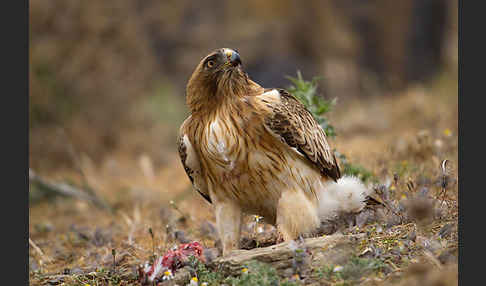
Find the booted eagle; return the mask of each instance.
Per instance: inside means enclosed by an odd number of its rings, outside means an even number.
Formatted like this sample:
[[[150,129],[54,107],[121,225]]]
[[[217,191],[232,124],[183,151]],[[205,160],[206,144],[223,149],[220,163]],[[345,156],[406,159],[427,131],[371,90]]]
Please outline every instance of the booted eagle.
[[[276,225],[281,237],[287,241],[306,233],[310,233],[319,227],[321,221],[331,219],[339,212],[355,212],[363,209],[368,191],[358,179],[351,177],[342,177],[338,163],[326,139],[326,134],[303,104],[285,90],[264,88],[250,79],[243,69],[240,56],[236,50],[225,48],[214,51],[200,61],[189,80],[186,89],[186,101],[191,113],[181,126],[178,142],[181,161],[194,189],[213,205],[218,229],[223,248],[223,255],[239,247],[240,230],[243,213],[260,215],[269,223]]]

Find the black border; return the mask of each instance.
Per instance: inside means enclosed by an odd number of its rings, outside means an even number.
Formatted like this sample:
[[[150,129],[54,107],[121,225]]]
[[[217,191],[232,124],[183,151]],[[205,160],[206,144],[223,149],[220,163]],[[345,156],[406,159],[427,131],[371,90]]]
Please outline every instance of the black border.
[[[2,284],[9,285],[29,285],[29,243],[28,173],[29,159],[28,161],[29,147],[28,142],[29,132],[28,119],[29,81],[28,77],[29,59],[29,0],[4,1],[2,12],[2,51],[2,99],[0,120],[2,129],[2,162],[4,166],[1,177],[2,181],[1,187],[3,206],[0,213],[3,223],[2,237],[4,270],[4,274],[2,278]]]
[[[458,73],[459,93],[458,97],[459,119],[459,165],[458,169],[459,183],[459,219],[458,223],[459,245],[459,259],[458,263],[459,277],[459,285],[482,285],[484,269],[484,257],[480,250],[484,245],[485,238],[482,232],[484,225],[485,196],[484,185],[484,168],[479,160],[473,163],[473,158],[481,159],[478,152],[484,150],[484,141],[481,136],[484,131],[484,105],[479,102],[480,97],[484,97],[484,84],[485,80],[484,65],[484,52],[486,48],[484,40],[484,11],[480,6],[474,7],[479,1],[465,1],[468,5],[464,7],[462,0],[458,0],[458,22],[459,28],[458,47],[459,58]],[[469,44],[465,44],[465,39],[469,39]],[[475,105],[473,99],[479,100]],[[467,135],[475,139],[468,139]],[[465,234],[467,229],[470,234]]]
[[[464,253],[463,249],[464,229],[464,198],[463,194],[464,186],[464,180],[462,179],[464,174],[464,150],[463,146],[464,126],[460,124],[463,123],[463,115],[464,113],[462,109],[463,105],[463,58],[462,54],[463,48],[463,9],[461,0],[457,0],[458,8],[458,122],[458,173],[458,182],[459,186],[458,193],[459,215],[458,220],[458,282],[464,285],[465,276],[464,275]]]

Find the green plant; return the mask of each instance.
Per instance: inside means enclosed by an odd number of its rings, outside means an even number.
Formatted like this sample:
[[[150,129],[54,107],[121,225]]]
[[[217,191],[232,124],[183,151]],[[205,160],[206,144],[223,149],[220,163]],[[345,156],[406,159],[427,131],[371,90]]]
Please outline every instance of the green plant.
[[[353,285],[360,280],[363,276],[378,272],[385,269],[387,267],[385,263],[378,259],[372,258],[361,258],[354,256],[344,265],[340,266],[326,265],[317,270],[316,274],[319,279],[325,278],[326,279],[338,283],[340,283],[336,285]]]
[[[225,280],[228,284],[237,286],[252,285],[279,285],[279,278],[277,274],[275,269],[263,263],[255,261],[252,261],[248,263],[246,272],[241,274],[239,277],[229,277]]]
[[[308,110],[312,113],[315,119],[321,126],[329,137],[335,137],[336,135],[334,127],[329,123],[328,119],[324,117],[324,114],[328,113],[336,103],[336,98],[332,100],[327,100],[321,96],[317,94],[317,81],[320,80],[320,77],[314,77],[311,81],[307,81],[303,79],[300,71],[297,71],[297,77],[286,76],[291,81],[293,85],[288,87],[288,91],[293,95],[298,98],[300,102],[304,104]]]
[[[376,178],[371,171],[368,170],[364,167],[358,164],[354,164],[350,163],[345,155],[337,151],[334,151],[334,152],[336,156],[340,161],[343,173],[349,175],[355,176],[361,179],[365,183],[371,180],[376,182]]]
[[[207,268],[206,265],[199,260],[193,256],[189,256],[189,265],[194,271],[199,281],[199,283],[203,283],[205,282],[209,285],[207,286],[216,285],[220,285],[221,281],[225,278],[222,274],[218,272],[214,272]]]
[[[270,286],[277,285],[284,285],[288,286],[299,285],[295,283],[297,282],[284,280],[279,277],[276,270],[270,266],[264,263],[256,261],[250,261],[242,270],[240,275],[235,277],[230,276],[224,277],[223,273],[212,271],[207,268],[204,264],[191,256],[189,264],[196,274],[200,285],[206,282],[208,286],[215,285],[221,285],[223,284],[237,286],[264,285]]]

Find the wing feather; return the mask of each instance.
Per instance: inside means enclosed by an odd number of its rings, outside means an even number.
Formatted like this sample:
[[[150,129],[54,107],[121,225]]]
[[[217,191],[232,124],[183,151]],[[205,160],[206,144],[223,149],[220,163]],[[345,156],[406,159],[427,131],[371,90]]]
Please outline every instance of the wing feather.
[[[181,127],[178,139],[178,150],[182,165],[193,186],[196,191],[210,203],[212,203],[207,186],[201,175],[200,163],[197,155],[190,141],[188,135],[184,131],[184,127],[187,120],[186,120]]]
[[[273,100],[267,104],[271,111],[265,118],[265,126],[270,130],[272,134],[291,147],[296,149],[310,161],[319,168],[320,172],[336,181],[341,177],[340,169],[334,154],[331,149],[326,139],[326,135],[324,131],[304,105],[293,96],[283,89],[278,89],[280,97],[279,100]]]

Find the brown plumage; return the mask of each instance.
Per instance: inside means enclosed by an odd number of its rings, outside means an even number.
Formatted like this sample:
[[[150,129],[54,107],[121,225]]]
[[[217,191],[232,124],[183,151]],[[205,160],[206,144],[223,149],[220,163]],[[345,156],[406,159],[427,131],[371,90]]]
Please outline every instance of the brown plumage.
[[[318,167],[322,174],[328,176],[336,181],[341,177],[340,170],[334,154],[332,152],[327,142],[325,132],[314,119],[311,113],[293,96],[283,89],[279,89],[280,95],[280,104],[266,104],[269,108],[273,109],[273,114],[264,120],[270,130],[282,138],[284,142],[290,146],[295,148]]]
[[[319,226],[323,214],[329,215],[339,209],[338,203],[326,199],[324,190],[329,183],[338,181],[341,176],[338,164],[326,139],[325,133],[309,112],[295,97],[281,89],[265,89],[250,79],[242,69],[240,57],[236,51],[229,49],[219,49],[202,59],[189,80],[186,91],[186,98],[191,114],[180,127],[179,152],[183,166],[194,187],[206,200],[214,205],[217,223],[223,246],[223,254],[238,247],[242,212],[261,215],[268,222],[276,225],[285,240],[293,239],[301,234],[311,232]],[[331,199],[338,201],[342,200],[340,192]],[[324,213],[320,211],[320,204],[326,205]]]

